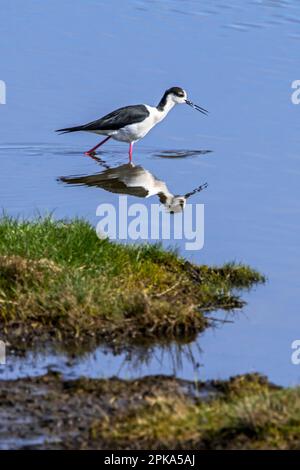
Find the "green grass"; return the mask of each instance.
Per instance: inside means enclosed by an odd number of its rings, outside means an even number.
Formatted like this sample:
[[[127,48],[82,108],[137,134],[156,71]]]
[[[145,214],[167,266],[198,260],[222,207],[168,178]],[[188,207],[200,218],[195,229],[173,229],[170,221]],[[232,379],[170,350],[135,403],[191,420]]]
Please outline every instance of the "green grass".
[[[261,274],[247,266],[232,264],[227,264],[221,267],[196,266],[179,257],[175,252],[165,250],[159,245],[145,245],[127,246],[98,239],[93,227],[83,220],[63,221],[53,221],[50,217],[33,221],[19,221],[4,216],[0,221],[0,325],[10,339],[21,336],[28,341],[46,331],[57,339],[72,339],[97,336],[136,341],[148,338],[177,338],[195,334],[207,326],[206,312],[219,308],[230,309],[244,305],[242,300],[231,292],[236,288],[250,288],[253,284],[265,281]]]
[[[196,402],[182,395],[172,395],[164,391],[158,391],[154,394],[148,394],[140,404],[127,407],[124,411],[93,423],[90,430],[92,439],[106,442],[107,448],[188,449],[300,449],[300,388],[290,389],[281,389],[270,384],[258,374],[252,374],[233,378],[228,382],[221,382],[215,384],[220,392],[216,397],[205,401],[201,400]]]

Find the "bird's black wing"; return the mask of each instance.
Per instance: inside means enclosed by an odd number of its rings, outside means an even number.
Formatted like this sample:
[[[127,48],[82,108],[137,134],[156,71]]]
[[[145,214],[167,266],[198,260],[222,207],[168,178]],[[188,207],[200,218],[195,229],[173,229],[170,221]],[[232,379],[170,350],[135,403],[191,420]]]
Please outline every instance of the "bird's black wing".
[[[117,130],[128,125],[137,123],[141,122],[149,116],[149,112],[145,105],[135,105],[123,107],[116,110],[110,113],[99,119],[86,124],[85,125],[62,129],[57,130],[57,132],[64,132],[87,131],[96,131],[113,130]]]
[[[93,186],[101,188],[112,193],[125,194],[143,198],[148,196],[149,192],[147,189],[141,186],[129,186],[123,181],[122,177],[118,177],[118,172],[115,172],[114,169],[108,169],[101,173],[96,174],[92,175],[73,177],[60,177],[59,180],[67,184],[76,185],[76,184],[81,185],[89,186],[93,187]]]

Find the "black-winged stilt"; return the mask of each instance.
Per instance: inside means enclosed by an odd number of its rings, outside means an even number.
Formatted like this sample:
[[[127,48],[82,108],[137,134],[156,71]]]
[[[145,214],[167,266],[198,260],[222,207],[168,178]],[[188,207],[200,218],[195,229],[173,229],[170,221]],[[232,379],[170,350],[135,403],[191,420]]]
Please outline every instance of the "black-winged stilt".
[[[141,165],[136,166],[132,163],[123,164],[117,167],[111,168],[105,163],[105,170],[99,173],[83,176],[74,176],[60,177],[59,180],[67,184],[74,185],[82,185],[94,187],[98,187],[110,192],[120,194],[125,194],[142,198],[147,198],[153,196],[158,196],[160,203],[165,207],[166,211],[172,214],[184,211],[188,198],[208,187],[207,182],[201,185],[189,192],[183,195],[175,195],[169,189],[165,181],[160,180],[148,170],[143,168]],[[104,163],[100,160],[100,164]],[[92,158],[97,159],[97,157]]]
[[[186,91],[179,87],[173,87],[165,91],[165,93],[157,106],[153,107],[145,104],[133,105],[120,108],[112,112],[97,120],[91,122],[84,125],[56,130],[56,132],[66,133],[80,131],[92,132],[97,134],[106,135],[107,137],[94,147],[84,154],[91,156],[95,154],[95,150],[111,138],[115,140],[129,143],[129,160],[132,161],[132,148],[134,143],[142,138],[157,124],[165,118],[170,110],[177,104],[181,104],[185,103],[204,114],[208,114],[208,111],[188,100]]]

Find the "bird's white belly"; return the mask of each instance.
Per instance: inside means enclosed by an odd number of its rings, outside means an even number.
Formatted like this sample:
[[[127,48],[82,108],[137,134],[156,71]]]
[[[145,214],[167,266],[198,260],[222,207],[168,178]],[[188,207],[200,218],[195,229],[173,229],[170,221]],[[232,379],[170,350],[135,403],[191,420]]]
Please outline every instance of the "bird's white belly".
[[[134,142],[144,137],[151,129],[156,123],[152,116],[150,115],[143,121],[139,123],[131,124],[120,129],[114,132],[112,136],[113,139],[126,142]]]

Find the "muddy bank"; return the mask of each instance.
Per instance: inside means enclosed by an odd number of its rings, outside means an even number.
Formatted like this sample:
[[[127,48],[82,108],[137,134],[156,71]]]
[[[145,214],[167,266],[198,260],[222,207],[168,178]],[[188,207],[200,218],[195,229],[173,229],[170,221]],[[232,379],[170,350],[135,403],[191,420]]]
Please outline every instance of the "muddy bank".
[[[238,376],[226,381],[214,381],[203,383],[196,383],[165,376],[151,376],[136,380],[128,381],[115,378],[104,380],[82,379],[72,381],[63,379],[59,374],[49,373],[43,377],[1,382],[0,403],[0,448],[67,449],[210,449],[253,448],[288,449],[300,448],[299,428],[300,424],[300,389],[282,389],[271,384],[263,377],[257,374]]]
[[[103,380],[81,379],[72,381],[68,380],[63,380],[59,374],[49,373],[41,377],[21,379],[14,381],[2,381],[0,395],[0,448],[34,448],[51,449],[56,448],[79,449],[91,448],[98,449],[110,447],[110,440],[103,436],[93,436],[93,429],[101,422],[108,423],[112,419],[127,414],[127,410],[137,410],[150,399],[161,395],[182,397],[193,402],[201,390],[206,397],[215,389],[205,386],[196,387],[192,382],[161,376],[148,377],[134,381],[130,381],[115,379]]]

